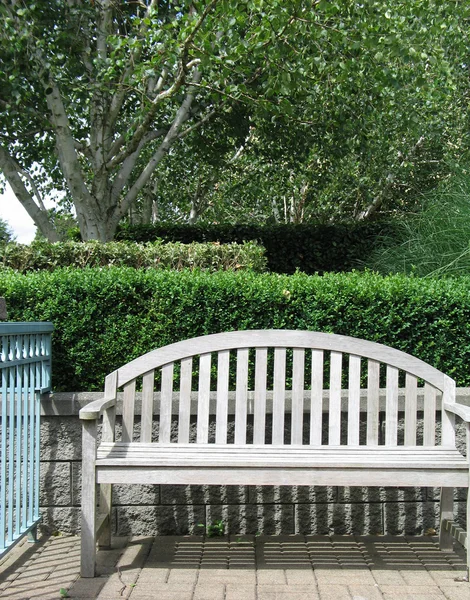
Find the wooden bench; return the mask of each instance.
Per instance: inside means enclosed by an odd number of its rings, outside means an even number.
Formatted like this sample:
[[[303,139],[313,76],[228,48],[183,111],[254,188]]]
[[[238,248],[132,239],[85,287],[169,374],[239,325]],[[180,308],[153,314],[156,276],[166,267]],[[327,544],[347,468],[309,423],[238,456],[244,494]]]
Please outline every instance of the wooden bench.
[[[468,457],[470,440],[470,408],[455,402],[455,381],[426,363],[388,346],[349,337],[304,331],[270,330],[230,332],[200,337],[159,348],[128,363],[106,377],[104,396],[80,410],[83,427],[82,523],[82,577],[94,577],[96,544],[110,545],[111,484],[193,484],[441,487],[440,547],[445,550],[453,549],[453,492],[456,487],[469,488],[469,462],[455,447],[455,414],[466,422]],[[116,394],[123,389],[122,436],[118,442],[115,436]],[[141,400],[141,427],[135,427],[136,389]],[[417,437],[418,412],[424,423],[422,439]],[[399,391],[405,387],[405,405],[399,408]],[[228,404],[234,401],[234,423],[228,417]],[[209,426],[210,415],[215,415],[215,436]],[[101,443],[97,441],[98,421],[102,418]],[[470,522],[470,498],[467,503],[467,522]],[[422,407],[418,401],[418,394],[425,396]],[[385,387],[384,407],[379,404]],[[366,422],[360,427],[361,410]],[[403,416],[404,429],[397,426]],[[470,567],[470,552],[467,548],[467,560]]]

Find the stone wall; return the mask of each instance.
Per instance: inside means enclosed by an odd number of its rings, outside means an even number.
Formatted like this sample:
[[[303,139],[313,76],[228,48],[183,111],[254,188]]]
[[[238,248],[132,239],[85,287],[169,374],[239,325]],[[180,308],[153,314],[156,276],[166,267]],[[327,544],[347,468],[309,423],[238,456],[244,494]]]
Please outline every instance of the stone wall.
[[[142,485],[138,486],[114,486],[113,533],[119,535],[177,534],[200,533],[208,525],[223,521],[227,533],[304,534],[401,534],[418,535],[438,528],[439,490],[428,488],[360,488],[217,486],[175,486]],[[81,407],[102,394],[83,393],[75,394],[56,394],[42,400],[41,453],[41,501],[44,530],[49,533],[56,531],[76,533],[80,528],[81,426],[77,414]],[[455,500],[456,521],[465,528],[465,509],[466,490],[456,490]],[[459,401],[470,405],[470,390],[459,390]],[[461,423],[458,427],[459,446],[465,447],[465,429]]]

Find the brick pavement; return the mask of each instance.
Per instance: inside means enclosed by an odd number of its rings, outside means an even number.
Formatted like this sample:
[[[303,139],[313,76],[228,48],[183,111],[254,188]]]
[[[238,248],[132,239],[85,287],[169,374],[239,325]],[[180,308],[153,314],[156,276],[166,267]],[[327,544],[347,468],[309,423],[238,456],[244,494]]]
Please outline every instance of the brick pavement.
[[[82,580],[79,576],[79,537],[62,537],[41,539],[37,544],[23,543],[0,562],[0,599],[21,600],[57,600],[63,597],[79,600],[285,600],[470,600],[470,584],[459,580],[465,575],[464,550],[457,544],[453,553],[439,551],[435,538],[326,536],[232,536],[228,538],[174,537],[115,539],[112,549],[98,552],[98,578]]]

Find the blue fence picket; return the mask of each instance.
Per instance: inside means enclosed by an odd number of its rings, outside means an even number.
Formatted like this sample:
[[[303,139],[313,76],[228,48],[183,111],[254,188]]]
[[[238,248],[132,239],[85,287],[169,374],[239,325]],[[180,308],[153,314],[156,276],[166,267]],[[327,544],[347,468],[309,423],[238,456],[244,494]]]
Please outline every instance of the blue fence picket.
[[[0,354],[1,391],[0,496],[0,557],[20,541],[26,535],[35,531],[40,518],[39,507],[39,491],[40,477],[39,468],[40,446],[40,403],[41,395],[49,391],[51,378],[51,337],[54,325],[47,323],[0,323],[1,355]]]

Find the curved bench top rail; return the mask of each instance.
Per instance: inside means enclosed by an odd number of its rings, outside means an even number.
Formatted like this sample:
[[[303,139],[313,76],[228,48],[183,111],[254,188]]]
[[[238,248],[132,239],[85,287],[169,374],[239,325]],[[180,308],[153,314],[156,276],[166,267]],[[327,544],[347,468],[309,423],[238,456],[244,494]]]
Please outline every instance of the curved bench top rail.
[[[117,370],[117,386],[121,387],[130,381],[154,369],[196,355],[242,348],[284,347],[289,348],[320,349],[354,355],[370,359],[396,367],[426,381],[443,392],[446,375],[418,358],[399,350],[378,343],[347,336],[327,333],[292,330],[247,330],[220,333],[198,337],[171,344],[149,352],[123,366]]]

